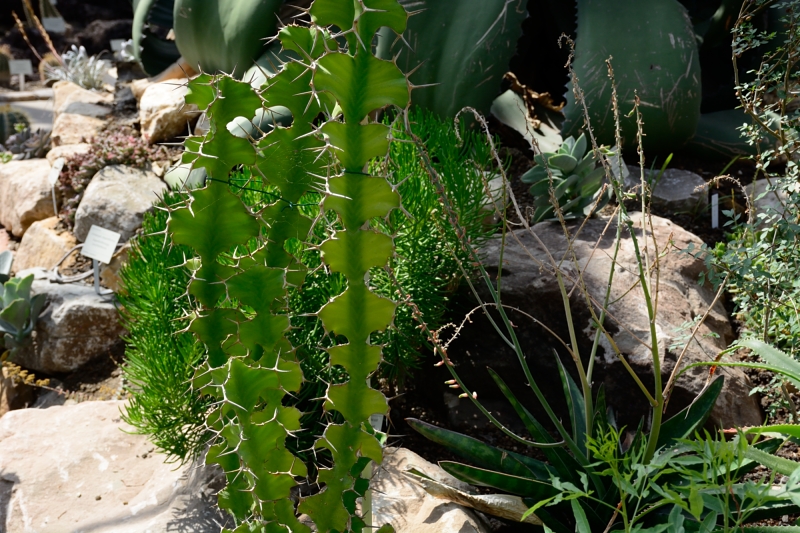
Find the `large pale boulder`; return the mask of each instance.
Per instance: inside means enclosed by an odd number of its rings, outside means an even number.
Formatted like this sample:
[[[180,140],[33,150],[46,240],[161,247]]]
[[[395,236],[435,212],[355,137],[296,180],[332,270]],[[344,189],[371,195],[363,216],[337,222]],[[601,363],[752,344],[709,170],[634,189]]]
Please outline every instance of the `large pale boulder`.
[[[390,523],[397,533],[482,533],[490,531],[483,521],[471,510],[454,503],[433,497],[418,483],[411,477],[406,474],[412,468],[435,480],[462,490],[469,490],[469,486],[447,473],[438,466],[430,463],[412,451],[402,448],[385,448],[383,464],[376,469],[370,485],[372,492],[372,509],[375,528]]]
[[[122,165],[114,165],[103,168],[92,178],[76,211],[74,233],[79,242],[84,241],[92,225],[96,225],[121,233],[121,241],[127,241],[141,225],[144,213],[152,208],[153,203],[166,188],[166,184],[152,172]]]
[[[7,533],[53,533],[82,532],[103,533],[165,533],[169,531],[182,531],[196,533],[218,533],[222,525],[230,526],[229,520],[214,507],[215,494],[220,487],[221,472],[214,468],[192,463],[181,466],[166,463],[144,436],[132,434],[133,429],[121,420],[122,401],[108,401],[12,411],[0,419],[0,528]]]
[[[139,101],[139,117],[142,135],[148,142],[153,143],[170,139],[179,135],[189,133],[188,124],[198,116],[196,105],[186,105],[184,99],[188,91],[188,79],[178,79],[165,82],[150,84],[144,91]]]
[[[52,194],[48,179],[51,166],[46,159],[30,159],[32,160],[13,161],[0,165],[0,224],[11,231],[16,237],[21,237],[32,223],[56,215],[53,209]]]
[[[119,317],[114,301],[110,298],[97,295],[92,286],[77,283],[69,284],[50,283],[47,279],[35,279],[32,291],[37,294],[43,293],[47,294],[47,303],[36,324],[30,343],[21,349],[15,357],[15,362],[24,367],[38,372],[53,373],[73,371],[96,357],[104,355],[125,334],[125,330],[119,323]]]
[[[564,405],[554,352],[560,352],[566,368],[573,371],[575,365],[566,357],[559,342],[515,308],[539,320],[569,342],[569,337],[559,288],[549,266],[548,256],[535,238],[525,230],[518,230],[507,237],[502,266],[502,301],[507,306],[526,359],[539,386],[545,388],[555,407]],[[649,252],[653,275],[651,286],[658,303],[655,327],[658,337],[658,350],[664,383],[673,369],[685,336],[691,332],[686,325],[704,314],[714,299],[714,292],[708,285],[698,286],[698,277],[705,268],[704,261],[680,251],[693,245],[696,251],[703,244],[699,238],[665,219],[653,216],[653,234],[645,242],[638,230],[640,248]],[[548,222],[535,225],[532,230],[556,261],[561,261],[571,299],[571,309],[581,355],[587,359],[594,339],[593,323],[584,296],[572,283],[581,274],[596,305],[604,299],[612,263],[615,223],[606,229],[607,219],[595,218],[588,220],[571,245],[578,261],[576,269],[560,224]],[[644,383],[652,390],[653,371],[650,328],[643,291],[638,282],[638,270],[632,238],[623,231],[611,293],[606,326],[619,349]],[[486,366],[492,367],[511,385],[520,398],[531,398],[532,394],[522,378],[516,354],[501,342],[484,318],[473,315],[473,324],[468,324],[447,351],[458,369],[484,401],[502,400],[502,395],[487,381]],[[595,364],[594,386],[605,385],[607,401],[616,409],[619,424],[634,428],[649,411],[647,402],[612,350],[609,342],[602,337]],[[740,369],[719,367],[715,374],[725,376],[725,384],[709,420],[723,427],[759,425],[763,420],[756,397],[750,396],[751,384]],[[702,361],[712,361],[733,339],[732,328],[723,306],[717,302],[688,348],[681,365]],[[669,407],[669,414],[688,405],[706,385],[709,369],[695,368],[678,379]],[[498,272],[500,241],[494,238],[484,246],[485,264],[491,272]],[[660,258],[656,265],[652,238],[658,243]],[[633,222],[639,228],[640,214],[633,213]],[[577,223],[570,223],[571,232],[577,232]]]
[[[105,126],[107,122],[101,118],[71,113],[63,113],[55,119],[51,135],[51,141],[54,147],[76,144],[85,143],[96,137]]]
[[[60,219],[56,217],[51,217],[44,220],[33,223],[23,237],[15,255],[14,268],[18,271],[39,267],[50,269],[71,249],[78,243],[72,234],[65,229],[57,230]],[[73,262],[71,256],[62,265],[66,267]]]

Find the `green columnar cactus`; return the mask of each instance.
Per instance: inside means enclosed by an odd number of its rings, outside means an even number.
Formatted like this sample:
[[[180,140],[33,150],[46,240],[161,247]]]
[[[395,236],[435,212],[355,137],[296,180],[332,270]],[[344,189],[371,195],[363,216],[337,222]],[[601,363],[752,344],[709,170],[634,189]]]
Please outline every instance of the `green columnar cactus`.
[[[348,288],[318,313],[327,331],[349,341],[329,349],[331,364],[340,365],[349,373],[349,382],[328,387],[325,408],[340,412],[345,422],[329,426],[315,446],[330,449],[334,465],[319,472],[318,482],[326,488],[301,502],[298,509],[312,517],[320,531],[360,531],[364,523],[356,515],[355,502],[369,484],[360,475],[370,460],[381,461],[381,448],[367,419],[387,412],[387,400],[366,382],[381,360],[381,347],[369,343],[369,334],[389,327],[396,304],[371,292],[364,279],[369,268],[385,265],[393,251],[392,238],[365,227],[374,217],[384,217],[399,204],[399,196],[384,178],[367,174],[367,162],[388,152],[389,126],[368,122],[369,113],[388,105],[407,106],[410,92],[406,78],[392,62],[376,59],[368,46],[378,28],[386,25],[399,33],[405,29],[406,13],[394,0],[317,0],[311,8],[312,27],[287,26],[277,35],[284,49],[293,51],[302,59],[285,63],[260,91],[227,75],[202,75],[190,82],[186,100],[206,113],[211,127],[206,135],[187,138],[182,163],[206,169],[208,185],[191,193],[184,206],[170,213],[169,231],[175,243],[190,246],[198,256],[186,262],[193,272],[189,290],[198,305],[189,328],[206,344],[209,359],[195,374],[194,385],[218,399],[206,423],[218,435],[205,460],[222,465],[229,484],[219,495],[219,504],[236,518],[235,531],[310,531],[296,519],[290,493],[296,478],[308,475],[305,465],[284,448],[287,433],[300,430],[300,411],[281,405],[285,394],[298,391],[304,377],[286,335],[290,323],[286,310],[287,286],[302,284],[305,274],[301,263],[286,250],[290,240],[306,242],[313,223],[296,208],[310,192],[328,191],[322,207],[339,213],[343,229],[320,246],[327,265],[347,278]],[[247,187],[263,189],[275,202],[252,214],[226,183],[234,167],[247,166],[258,179]],[[243,124],[280,105],[293,117],[289,126],[278,126],[256,139]],[[326,28],[336,25],[348,44],[343,52]]]

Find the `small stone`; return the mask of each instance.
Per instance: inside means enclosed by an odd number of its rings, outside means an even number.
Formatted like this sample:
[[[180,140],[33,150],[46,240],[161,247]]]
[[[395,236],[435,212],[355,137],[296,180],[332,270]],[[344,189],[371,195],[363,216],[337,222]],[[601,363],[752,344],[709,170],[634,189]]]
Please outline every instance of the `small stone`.
[[[656,208],[671,212],[697,212],[704,209],[708,206],[708,197],[706,185],[706,181],[699,175],[689,171],[672,168],[666,169],[651,192],[651,205]],[[630,173],[625,179],[624,185],[627,189],[640,188],[641,184],[641,168],[632,166],[628,168]],[[649,180],[658,178],[661,170],[645,170],[645,178]]]
[[[75,144],[68,144],[52,148],[47,154],[46,159],[52,166],[57,159],[60,158],[68,159],[75,155],[88,153],[92,145],[88,143],[79,143]]]
[[[113,102],[113,95],[104,91],[96,91],[84,89],[77,85],[71,82],[62,80],[57,82],[53,85],[54,97],[54,103],[53,107],[56,119],[61,114],[68,113],[91,116],[104,116],[110,113],[110,107]]]
[[[0,224],[11,231],[14,236],[21,237],[27,231],[28,227],[35,222],[55,215],[53,208],[51,188],[48,179],[50,171],[50,165],[46,159],[33,159],[29,160],[13,161],[0,165]]]
[[[59,232],[55,229],[61,220],[57,217],[51,217],[31,224],[21,241],[15,257],[14,266],[16,272],[36,267],[51,269],[71,249],[77,244],[75,238],[67,231]],[[70,256],[61,265],[65,267],[74,262],[74,257]]]
[[[97,495],[95,498],[96,501],[98,501],[102,499],[100,495]]]
[[[164,141],[189,132],[188,125],[196,119],[198,115],[195,104],[187,105],[184,99],[188,92],[187,79],[176,79],[147,86],[139,101],[139,118],[141,126],[142,136],[150,143]]]
[[[103,168],[92,178],[76,211],[74,233],[79,242],[84,241],[92,225],[96,225],[120,233],[122,242],[127,241],[141,225],[143,214],[151,209],[159,194],[166,190],[166,184],[151,172],[122,165],[114,165]]]

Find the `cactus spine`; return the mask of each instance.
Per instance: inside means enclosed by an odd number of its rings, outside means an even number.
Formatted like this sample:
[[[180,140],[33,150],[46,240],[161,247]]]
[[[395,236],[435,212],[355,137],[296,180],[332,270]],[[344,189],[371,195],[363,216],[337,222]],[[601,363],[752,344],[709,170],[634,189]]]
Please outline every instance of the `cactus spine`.
[[[329,349],[330,363],[347,369],[349,382],[328,387],[324,407],[340,412],[345,422],[329,426],[315,446],[330,449],[334,466],[320,469],[317,482],[326,486],[322,491],[301,501],[296,511],[308,513],[320,531],[360,531],[364,524],[356,514],[355,499],[365,492],[369,481],[360,476],[370,461],[381,462],[381,447],[368,421],[371,415],[387,413],[387,399],[367,384],[381,360],[381,347],[369,343],[370,333],[390,327],[396,304],[371,292],[365,281],[369,269],[385,265],[395,249],[391,237],[370,229],[368,222],[399,206],[400,198],[384,177],[367,175],[367,162],[388,152],[390,127],[369,121],[370,112],[391,105],[405,108],[410,97],[407,79],[394,63],[376,58],[369,46],[378,28],[386,26],[402,34],[408,14],[395,0],[316,0],[310,9],[312,27],[287,26],[278,33],[283,49],[295,51],[302,59],[285,63],[260,91],[227,75],[202,75],[191,81],[186,101],[197,105],[211,121],[207,134],[186,139],[183,163],[207,170],[208,186],[192,192],[181,207],[170,212],[169,231],[174,242],[192,247],[197,256],[188,263],[194,273],[188,290],[198,304],[190,328],[208,347],[207,363],[197,371],[193,384],[219,400],[206,421],[217,437],[205,460],[222,465],[229,484],[219,495],[219,505],[229,511],[237,522],[233,533],[252,531],[310,531],[298,521],[289,491],[308,468],[284,447],[287,433],[300,430],[300,412],[281,403],[286,394],[299,390],[303,377],[293,348],[285,336],[289,326],[286,303],[288,285],[301,285],[305,274],[301,262],[285,250],[288,239],[306,241],[313,222],[296,208],[314,193],[327,192],[320,208],[337,212],[343,229],[321,245],[323,259],[333,271],[342,272],[349,283],[345,292],[324,306],[319,315],[327,331],[349,341]],[[248,166],[256,177],[250,187],[268,187],[275,202],[253,214],[225,183],[233,167]],[[287,107],[293,117],[290,127],[279,126],[258,138],[233,134],[227,126],[277,106]],[[342,52],[327,28],[336,25],[348,45]],[[314,123],[321,114],[327,120],[321,126]]]

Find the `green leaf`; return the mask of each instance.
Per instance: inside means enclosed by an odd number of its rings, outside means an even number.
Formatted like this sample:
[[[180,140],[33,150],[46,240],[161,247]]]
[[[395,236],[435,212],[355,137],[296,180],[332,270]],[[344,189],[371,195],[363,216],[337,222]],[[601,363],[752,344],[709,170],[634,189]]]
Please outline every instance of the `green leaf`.
[[[346,229],[357,229],[372,217],[385,216],[392,209],[399,207],[399,196],[383,178],[353,174],[349,174],[343,177],[338,177],[328,180],[331,193],[324,201],[325,208],[334,210],[338,212]],[[352,199],[358,199],[357,203]]]
[[[586,514],[584,510],[577,499],[571,499],[570,502],[576,522],[576,533],[592,533],[591,527],[587,518]]]
[[[578,160],[570,154],[557,154],[549,159],[548,162],[549,165],[558,169],[566,173],[568,173],[575,169],[578,163]]]
[[[687,407],[662,424],[658,440],[657,448],[661,448],[674,440],[686,438],[691,435],[705,423],[722,389],[724,382],[724,376],[719,376]]]
[[[748,447],[745,453],[745,457],[761,464],[775,471],[788,476],[792,474],[797,470],[800,463],[771,454],[754,447]]]
[[[542,180],[548,180],[548,176],[547,171],[544,167],[538,165],[533,167],[522,175],[520,179],[523,183],[527,183],[532,184],[539,182]]]
[[[551,484],[531,479],[473,467],[459,463],[447,461],[441,461],[440,465],[446,472],[465,482],[481,486],[491,487],[512,494],[539,499],[543,499],[555,496],[558,492]]]
[[[551,473],[545,464],[534,460],[529,464],[524,463],[513,454],[504,450],[488,445],[476,439],[414,419],[410,418],[406,420],[410,427],[431,441],[446,447],[447,449],[466,460],[482,468],[522,477],[530,477],[541,480],[549,480]]]
[[[342,272],[348,280],[354,283],[364,279],[364,275],[370,268],[384,265],[389,259],[393,252],[393,243],[390,236],[372,231],[361,231],[357,232],[345,231],[339,231],[330,239],[324,242],[320,247],[325,263],[329,265],[333,271]]]
[[[764,361],[789,379],[796,387],[800,387],[800,363],[787,354],[768,344],[756,339],[750,339],[739,340],[739,345],[749,348],[759,356]]]

